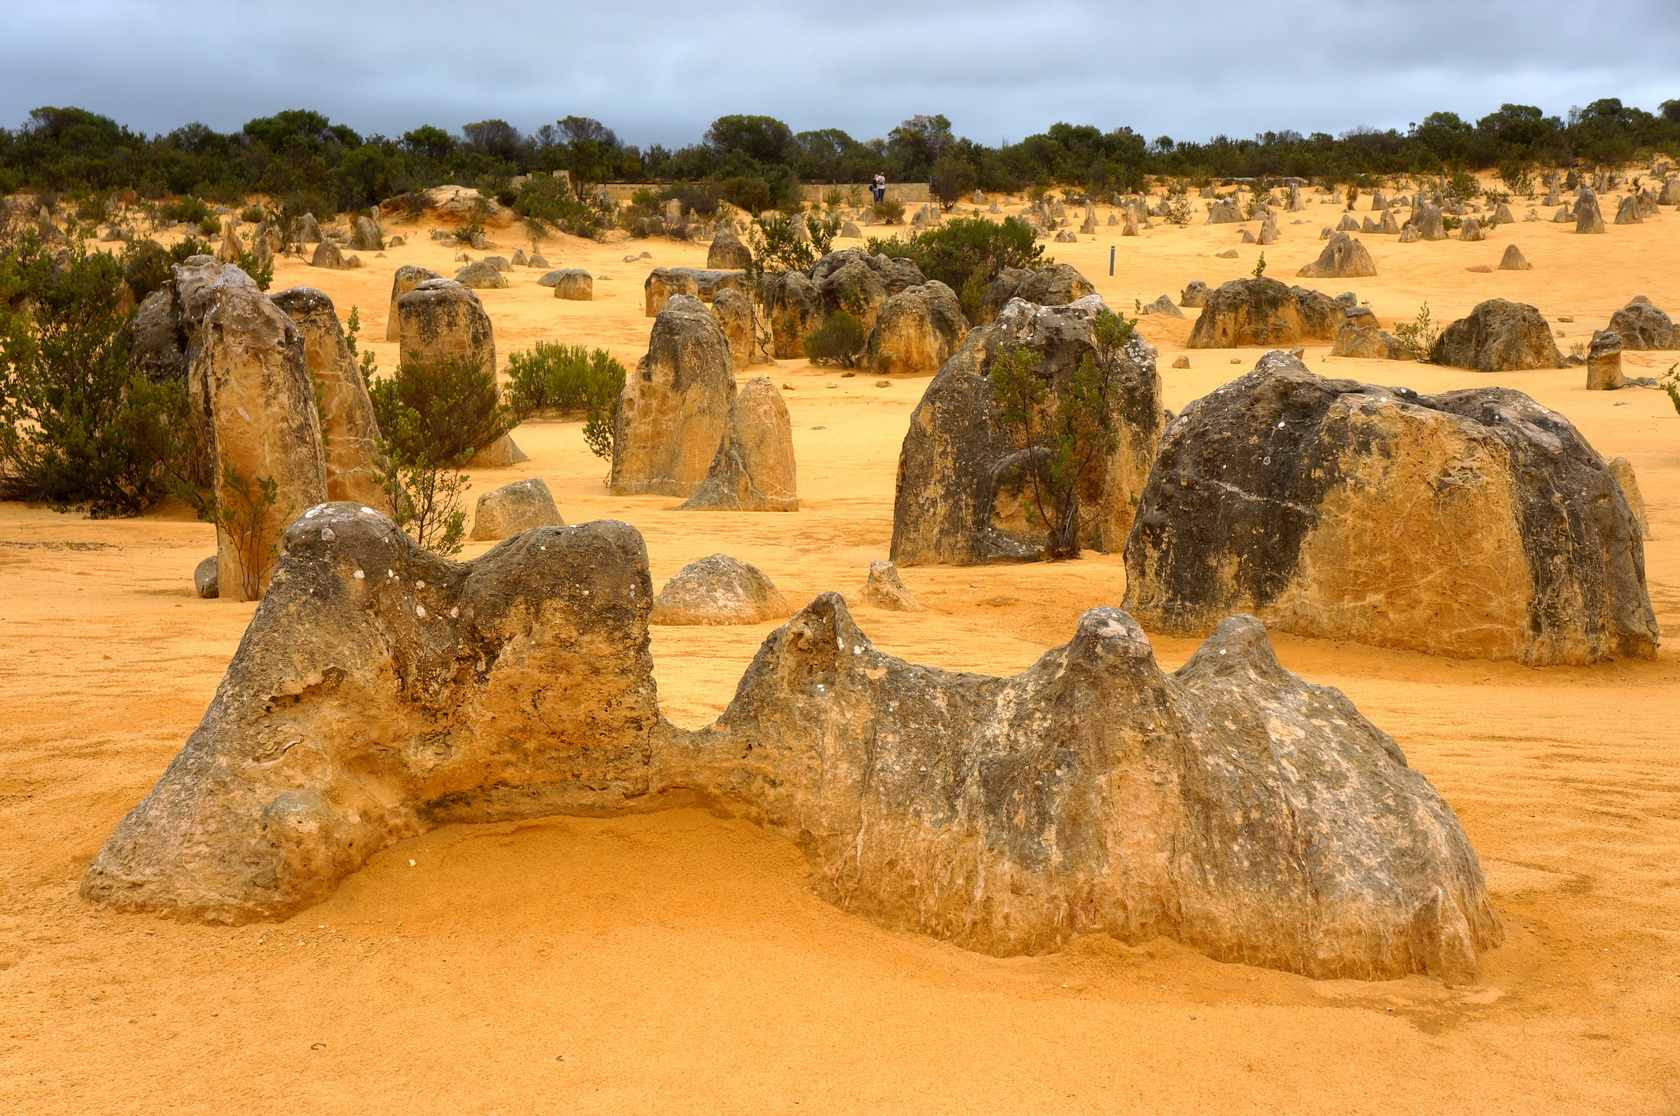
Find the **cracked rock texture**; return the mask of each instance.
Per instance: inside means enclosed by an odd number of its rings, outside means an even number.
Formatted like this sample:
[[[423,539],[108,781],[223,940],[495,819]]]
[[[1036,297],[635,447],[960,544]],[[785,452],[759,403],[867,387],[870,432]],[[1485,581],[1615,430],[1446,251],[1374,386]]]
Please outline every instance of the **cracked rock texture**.
[[[626,381],[616,419],[610,484],[613,494],[661,494],[689,497],[704,480],[727,431],[731,404],[735,398],[734,365],[730,342],[717,318],[697,298],[676,294],[659,313],[650,336],[649,349]]]
[[[1167,430],[1126,550],[1127,609],[1154,630],[1188,635],[1208,631],[1231,612],[1252,612],[1274,628],[1305,635],[1468,658],[1511,659],[1533,664],[1588,663],[1612,657],[1654,658],[1659,635],[1647,590],[1638,523],[1607,465],[1568,420],[1513,389],[1481,388],[1431,395],[1315,376],[1293,357],[1274,350],[1245,376],[1190,404]]]
[[[1116,608],[1086,612],[1070,642],[1004,679],[918,666],[879,652],[857,628],[838,595],[826,593],[766,639],[721,718],[696,733],[670,727],[658,713],[648,641],[649,576],[640,536],[618,522],[530,530],[463,565],[420,552],[384,517],[344,503],[314,507],[290,530],[286,557],[202,723],[147,797],[122,821],[87,871],[81,893],[95,903],[223,922],[290,915],[322,898],[384,846],[439,825],[572,813],[596,815],[698,802],[788,835],[810,859],[818,891],[843,909],[999,956],[1056,949],[1078,934],[1107,934],[1135,944],[1166,936],[1221,960],[1284,968],[1320,978],[1393,979],[1415,971],[1463,977],[1501,936],[1475,856],[1448,805],[1338,690],[1307,684],[1278,665],[1258,621],[1232,616],[1175,674],[1162,673],[1138,624]]]

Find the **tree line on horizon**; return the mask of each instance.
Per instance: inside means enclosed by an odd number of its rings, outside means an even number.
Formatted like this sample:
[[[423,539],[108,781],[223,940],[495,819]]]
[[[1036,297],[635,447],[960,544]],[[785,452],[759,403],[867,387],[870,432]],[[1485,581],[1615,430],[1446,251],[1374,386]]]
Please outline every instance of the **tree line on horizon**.
[[[137,198],[187,196],[230,204],[257,193],[285,201],[287,210],[326,214],[350,210],[431,186],[456,182],[511,201],[515,176],[565,170],[579,187],[610,181],[685,184],[754,213],[794,202],[799,183],[863,184],[879,171],[893,181],[928,181],[947,203],[975,189],[1013,192],[1032,186],[1078,187],[1094,197],[1136,191],[1150,176],[1179,178],[1201,185],[1234,178],[1299,178],[1370,185],[1385,177],[1493,171],[1514,193],[1527,194],[1545,171],[1561,167],[1622,165],[1653,153],[1680,153],[1680,99],[1663,102],[1655,114],[1606,97],[1559,118],[1532,106],[1508,104],[1472,123],[1451,112],[1435,112],[1404,130],[1359,128],[1339,134],[1269,131],[1244,140],[1221,135],[1199,143],[1061,122],[1016,142],[990,146],[956,135],[944,115],[914,115],[877,140],[858,141],[839,128],[797,132],[773,117],[735,114],[717,118],[700,141],[676,149],[624,144],[610,127],[589,117],[570,116],[528,134],[499,118],[466,124],[457,133],[426,124],[395,137],[365,135],[312,110],[291,110],[251,120],[236,132],[220,133],[198,122],[156,136],[135,131],[107,117],[76,107],[38,107],[17,129],[0,129],[0,195],[30,190],[80,198],[131,190]]]

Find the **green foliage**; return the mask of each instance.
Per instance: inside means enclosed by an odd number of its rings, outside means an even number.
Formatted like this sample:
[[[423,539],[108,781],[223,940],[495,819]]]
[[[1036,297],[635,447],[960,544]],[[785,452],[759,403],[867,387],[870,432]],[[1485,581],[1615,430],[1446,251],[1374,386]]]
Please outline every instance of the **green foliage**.
[[[828,253],[842,225],[839,215],[819,216],[814,212],[809,214],[773,213],[753,219],[747,231],[746,243],[753,255],[753,265],[749,270],[753,275],[786,270],[809,271],[819,258]],[[800,238],[797,234],[797,226],[802,215],[808,238]]]
[[[369,393],[380,432],[378,478],[385,490],[393,519],[421,546],[444,555],[460,552],[466,514],[460,504],[469,478],[459,470],[476,453],[507,433],[517,421],[513,411],[500,397],[492,370],[458,356],[433,362],[409,360],[400,365],[395,376],[371,384]]]
[[[1003,427],[1013,433],[1027,478],[1029,520],[1045,530],[1045,556],[1052,561],[1079,557],[1083,530],[1079,513],[1079,495],[1118,446],[1118,423],[1125,419],[1118,379],[1123,351],[1135,328],[1135,321],[1104,311],[1093,320],[1094,355],[1086,354],[1064,385],[1053,384],[1038,355],[1027,348],[1001,348],[988,372]]]
[[[516,213],[525,220],[528,231],[558,229],[575,236],[593,239],[600,238],[603,219],[611,219],[614,207],[598,193],[580,192],[565,180],[551,176],[537,175],[522,183],[512,204]]]
[[[368,386],[377,422],[395,452],[403,458],[444,466],[464,464],[469,458],[509,432],[518,420],[512,408],[502,399],[492,370],[461,357],[448,357],[436,361],[404,360],[395,375]],[[392,430],[411,413],[410,434],[403,435],[387,432],[386,418],[392,419]]]
[[[1264,251],[1259,253],[1256,265],[1252,273],[1254,279],[1259,279],[1264,276],[1267,266]]]
[[[8,498],[38,500],[61,512],[79,508],[95,518],[138,514],[170,491],[184,451],[180,432],[191,423],[184,383],[154,383],[128,369],[130,313],[119,310],[123,265],[111,255],[87,252],[74,243],[63,267],[31,236],[14,255],[0,259],[0,493]]]
[[[829,313],[820,327],[802,340],[803,348],[808,360],[814,364],[853,367],[867,340],[867,334],[860,322],[844,309],[835,309]]]
[[[941,281],[958,293],[966,315],[974,320],[987,284],[1006,268],[1035,268],[1043,265],[1043,245],[1037,242],[1032,227],[1011,216],[998,223],[981,217],[954,219],[904,239],[895,236],[886,239],[870,238],[867,251],[912,260],[927,278]]]
[[[934,195],[944,209],[948,210],[961,198],[975,189],[978,183],[978,175],[974,166],[968,159],[957,153],[952,152],[941,155],[932,167],[931,182]]]
[[[1467,200],[1478,196],[1481,191],[1480,183],[1473,174],[1460,170],[1449,174],[1443,184],[1443,192],[1449,197]]]
[[[902,202],[891,198],[884,198],[872,205],[872,210],[876,218],[884,224],[893,225],[902,223],[905,208]]]
[[[1660,385],[1669,398],[1676,411],[1680,414],[1680,362],[1671,365],[1659,380]],[[1679,106],[1680,102],[1674,102]]]
[[[623,365],[602,349],[587,350],[583,347],[539,341],[530,352],[516,352],[509,357],[507,370],[510,381],[508,392],[512,406],[519,415],[548,414],[570,417],[581,415],[585,419],[584,436],[595,455],[611,458],[612,433],[627,373]]]
[[[226,466],[214,501],[198,504],[199,518],[216,525],[233,552],[239,575],[243,599],[254,600],[261,596],[269,571],[277,558],[278,538],[269,528],[278,498],[278,484],[272,476],[248,478],[231,466]]]
[[[196,197],[184,197],[176,201],[166,203],[159,207],[159,212],[162,217],[171,222],[197,225],[207,219],[213,218],[213,213],[206,203]]]
[[[247,206],[240,211],[240,217],[242,221],[253,224],[260,224],[264,219],[266,215],[262,207],[256,204],[252,204]]]
[[[1408,354],[1416,361],[1427,363],[1432,359],[1431,354],[1441,331],[1440,327],[1434,323],[1428,303],[1424,302],[1420,307],[1413,321],[1405,323],[1396,323],[1394,334]]]

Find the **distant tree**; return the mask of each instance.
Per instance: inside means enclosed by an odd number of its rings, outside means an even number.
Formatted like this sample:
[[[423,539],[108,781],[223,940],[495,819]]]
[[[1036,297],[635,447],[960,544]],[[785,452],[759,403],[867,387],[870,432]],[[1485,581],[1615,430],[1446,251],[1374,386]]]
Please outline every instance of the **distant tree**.
[[[734,155],[753,162],[781,162],[787,158],[793,145],[793,134],[788,125],[771,117],[738,114],[720,117],[711,124],[705,135],[705,142],[722,156]]]
[[[463,146],[476,153],[516,163],[523,152],[526,141],[517,128],[500,119],[491,119],[462,126]]]

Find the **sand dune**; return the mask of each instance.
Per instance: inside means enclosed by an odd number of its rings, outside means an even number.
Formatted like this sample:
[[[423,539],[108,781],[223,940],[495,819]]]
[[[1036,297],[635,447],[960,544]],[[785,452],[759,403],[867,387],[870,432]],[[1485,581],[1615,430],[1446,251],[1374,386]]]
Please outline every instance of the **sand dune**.
[[[0,1109],[23,1113],[219,1113],[246,1107],[308,1112],[1335,1112],[1680,1112],[1680,561],[1680,419],[1660,391],[1585,392],[1582,369],[1490,376],[1414,364],[1326,359],[1324,345],[1306,351],[1313,371],[1429,390],[1503,382],[1570,416],[1603,455],[1629,457],[1638,472],[1656,536],[1645,548],[1651,593],[1670,646],[1654,661],[1537,670],[1277,636],[1282,662],[1311,680],[1341,687],[1453,804],[1481,857],[1508,935],[1472,984],[1327,982],[1211,961],[1164,941],[1138,949],[1093,939],[1057,956],[996,959],[873,926],[817,899],[796,849],[745,824],[693,812],[444,829],[386,850],[328,901],[289,922],[222,929],[91,910],[75,897],[80,874],[118,818],[144,793],[198,721],[254,606],[194,598],[191,568],[214,547],[212,530],[177,507],[138,520],[93,522],[6,503],[0,518]],[[891,384],[786,362],[771,371],[793,414],[802,510],[792,515],[675,513],[670,497],[610,497],[574,423],[528,423],[515,433],[531,463],[474,476],[474,494],[529,474],[546,480],[568,521],[624,518],[646,535],[656,581],[718,549],[761,566],[793,601],[861,586],[869,561],[886,556],[898,446],[925,379]],[[1565,352],[1636,293],[1680,312],[1680,213],[1586,238],[1547,222],[1500,226],[1484,243],[1417,243],[1363,235],[1380,275],[1347,283],[1387,322],[1411,317],[1424,299],[1443,322],[1496,295],[1534,303],[1555,323]],[[945,667],[1010,673],[1066,638],[1083,609],[1120,602],[1126,578],[1118,556],[1093,555],[1073,564],[904,570],[926,614],[857,610],[860,624],[885,651]],[[653,240],[599,245],[564,237],[543,247],[553,266],[585,266],[600,276],[593,304],[555,300],[523,270],[508,291],[482,291],[503,355],[543,338],[605,346],[629,366],[647,344],[641,282],[650,266],[704,265],[705,247]],[[1124,239],[1114,227],[1050,253],[1082,269],[1114,307],[1250,274],[1261,251],[1278,279],[1316,257],[1339,208],[1315,202],[1279,243],[1218,260],[1241,226],[1158,228]],[[721,710],[769,626],[653,630],[659,687],[669,717],[696,726]],[[413,262],[451,274],[453,251],[412,228],[410,242],[356,272],[325,272],[282,260],[273,286],[315,285],[362,315],[364,344],[391,368],[396,346],[381,341],[392,269]],[[1141,333],[1161,349],[1167,405],[1176,408],[1252,367],[1259,350],[1190,352],[1191,369],[1170,370],[1191,322],[1146,316]],[[1534,264],[1532,272],[1467,273],[1514,241]],[[1657,375],[1680,354],[1627,353],[1628,374]],[[1158,657],[1176,667],[1192,643],[1160,637]]]

